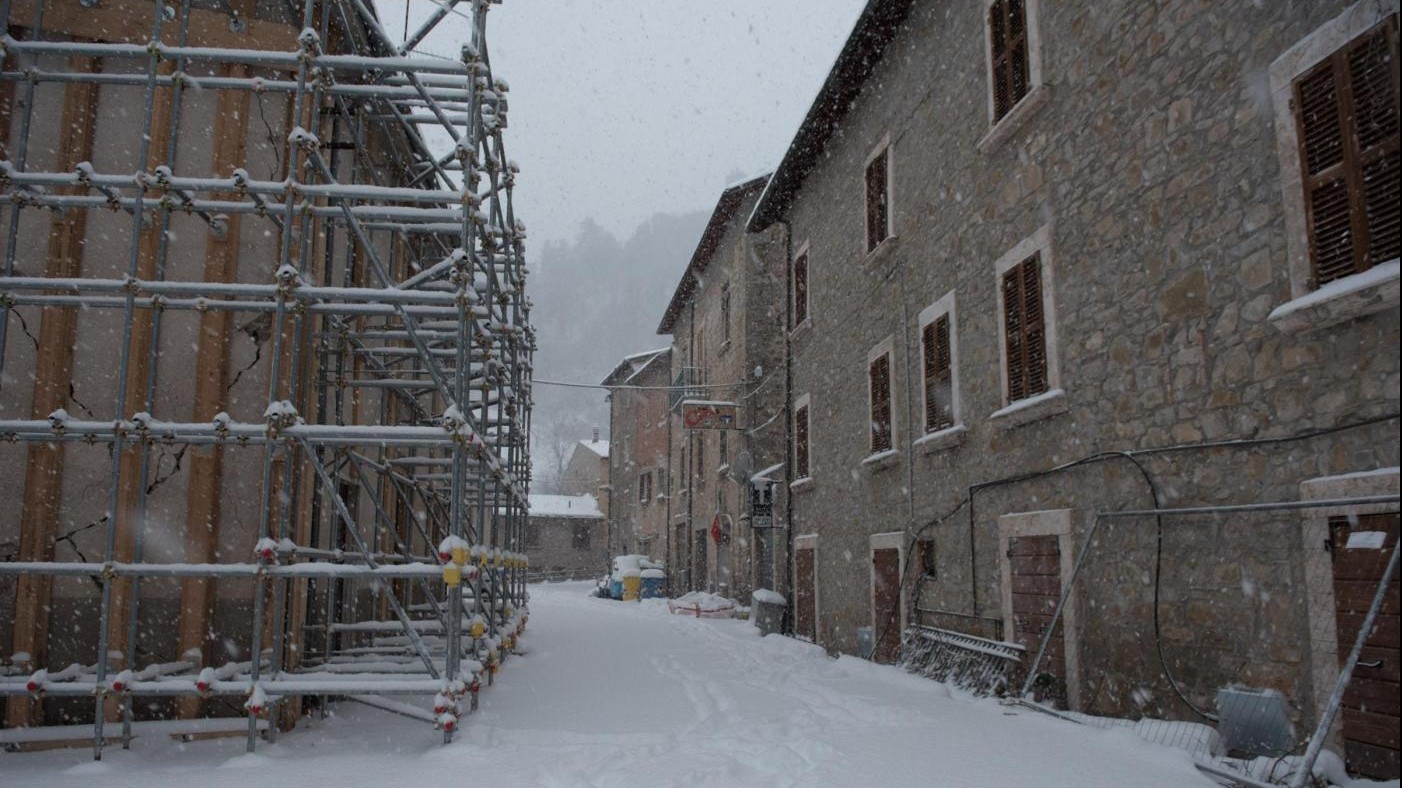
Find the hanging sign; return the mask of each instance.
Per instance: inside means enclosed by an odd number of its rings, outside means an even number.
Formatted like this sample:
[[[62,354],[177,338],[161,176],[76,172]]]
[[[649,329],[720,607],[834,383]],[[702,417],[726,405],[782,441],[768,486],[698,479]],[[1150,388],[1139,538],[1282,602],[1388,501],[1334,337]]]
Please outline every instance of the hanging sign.
[[[738,422],[737,415],[738,407],[734,402],[728,402],[687,400],[682,403],[682,413],[683,425],[686,429],[709,430],[719,430],[734,429]]]

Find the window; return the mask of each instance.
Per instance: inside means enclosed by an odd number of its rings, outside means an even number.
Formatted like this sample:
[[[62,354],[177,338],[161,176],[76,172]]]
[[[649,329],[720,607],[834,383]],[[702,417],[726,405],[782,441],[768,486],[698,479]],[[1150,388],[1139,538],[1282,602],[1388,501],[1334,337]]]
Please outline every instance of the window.
[[[1039,395],[1049,390],[1046,332],[1043,309],[1041,263],[1041,253],[1035,253],[1002,274],[1000,282],[1005,334],[1006,397],[1009,403]]]
[[[810,425],[809,406],[806,400],[801,400],[795,411],[794,440],[794,475],[796,479],[805,479],[810,477]]]
[[[934,579],[936,575],[936,567],[934,538],[925,537],[917,540],[915,544],[917,567],[925,578]]]
[[[866,247],[869,253],[890,235],[889,152],[889,145],[885,145],[867,163],[865,173]]]
[[[869,362],[870,430],[870,443],[871,453],[875,454],[892,449],[891,355],[887,350]]]
[[[719,434],[719,445],[720,463],[723,467],[729,464],[728,432],[722,430]]]
[[[952,293],[932,308],[938,310],[942,305],[944,309],[927,322],[922,318],[922,357],[923,365],[925,430],[928,434],[953,427],[957,422],[955,402],[955,374],[953,357],[952,299]]]
[[[640,503],[648,503],[652,498],[652,473],[649,471],[640,474],[638,478],[638,499]]]
[[[808,282],[809,264],[808,251],[802,250],[796,257],[793,263],[793,275],[794,323],[795,327],[805,321],[808,317]]]
[[[534,548],[540,546],[541,538],[541,529],[539,523],[528,520],[524,529],[525,533],[524,535],[526,548]]]
[[[694,451],[696,486],[702,489],[705,485],[707,470],[705,460],[706,438],[705,434],[697,434]]]
[[[723,343],[728,343],[731,338],[731,295],[729,282],[724,282],[721,288],[721,309],[722,339]]]
[[[1353,40],[1295,79],[1292,86],[1307,223],[1311,290],[1398,257],[1402,212],[1397,208],[1402,195],[1402,170],[1400,166],[1397,81],[1398,55],[1397,21],[1394,15]]]
[[[1030,91],[1032,83],[1027,18],[1025,0],[993,0],[988,9],[988,21],[993,119],[995,123],[1007,115]]]
[[[584,524],[576,524],[573,528],[573,548],[577,551],[584,551],[590,549],[591,539],[591,526],[586,523]]]

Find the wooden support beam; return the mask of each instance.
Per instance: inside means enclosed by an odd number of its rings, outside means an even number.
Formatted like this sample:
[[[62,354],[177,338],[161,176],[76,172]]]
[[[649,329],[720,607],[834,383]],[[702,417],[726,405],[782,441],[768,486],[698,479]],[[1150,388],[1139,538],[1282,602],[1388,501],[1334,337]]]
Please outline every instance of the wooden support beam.
[[[192,448],[187,487],[185,546],[187,563],[215,563],[221,522],[223,446]],[[229,354],[234,314],[226,311],[207,311],[201,315],[195,376],[195,396],[190,420],[196,423],[209,421],[228,406]],[[218,176],[245,164],[251,95],[245,91],[226,91],[220,94],[213,129],[212,171]],[[178,642],[180,656],[195,648],[202,653],[202,662],[208,663],[215,640],[212,634],[214,580],[193,578],[182,581]],[[224,236],[207,235],[203,281],[227,283],[237,280],[240,246],[240,216],[230,215]],[[202,700],[182,695],[177,703],[179,717],[188,718],[200,715]],[[250,74],[246,65],[232,64],[223,66],[219,76],[242,78]],[[238,199],[234,194],[220,194],[215,199]]]
[[[54,558],[55,542],[54,526],[60,519],[64,466],[64,443],[32,444],[28,447],[20,530],[19,561],[48,561]],[[50,307],[42,311],[30,418],[43,419],[69,402],[78,311],[68,307]],[[98,92],[96,85],[75,83],[65,86],[56,169],[71,172],[78,163],[92,158]],[[22,575],[16,590],[13,648],[17,652],[29,652],[37,665],[43,665],[47,650],[52,577]],[[46,277],[80,277],[86,225],[86,211],[74,210],[55,215],[51,222],[48,242]],[[42,708],[27,698],[13,697],[8,700],[6,720],[10,727],[35,724]],[[93,73],[101,69],[98,59],[73,56],[67,65],[71,71]],[[78,187],[59,187],[57,193],[79,193]]]
[[[86,8],[79,0],[45,0],[44,31],[46,35],[58,34],[107,42],[145,44],[151,37],[153,4],[150,0],[106,0]],[[231,15],[226,12],[195,8],[190,11],[188,42],[190,46],[284,51],[296,48],[296,35],[300,27],[300,19],[288,24],[253,18],[255,0],[229,0],[228,5],[238,10],[245,27],[242,31],[233,29]],[[36,0],[12,0],[10,23],[21,27],[32,24]],[[163,24],[163,30],[176,31],[179,24],[178,20]],[[163,37],[168,43],[175,41],[173,33]]]
[[[141,484],[141,466],[143,455],[150,449],[144,444],[128,444],[122,449],[116,516],[116,537],[114,560],[122,562],[134,561],[137,530],[141,527],[136,515],[145,492]],[[148,376],[151,372],[150,348],[154,338],[154,311],[138,309],[133,316],[128,373],[124,382],[126,413],[116,414],[119,418],[129,418],[137,412],[159,412],[154,403],[146,402]],[[165,163],[173,124],[173,88],[156,88],[153,97],[149,148],[144,168],[149,173]],[[128,618],[132,602],[132,581],[128,577],[112,580],[112,600],[108,621],[109,653],[125,653],[128,645]],[[161,243],[162,221],[157,213],[139,235],[136,277],[142,280],[155,279]],[[109,719],[115,719],[121,704],[110,698],[106,705]],[[174,72],[174,62],[163,62],[158,65],[159,73],[166,75]]]

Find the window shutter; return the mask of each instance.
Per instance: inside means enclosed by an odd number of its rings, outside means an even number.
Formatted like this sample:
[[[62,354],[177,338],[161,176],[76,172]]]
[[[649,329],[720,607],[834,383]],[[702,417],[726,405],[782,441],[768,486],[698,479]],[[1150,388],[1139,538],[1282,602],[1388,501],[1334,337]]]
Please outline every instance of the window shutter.
[[[796,324],[801,322],[807,318],[808,310],[808,256],[805,252],[794,261],[794,319]]]
[[[1396,23],[1394,16],[1392,21],[1380,25],[1352,48],[1349,61],[1353,106],[1353,118],[1362,167],[1363,211],[1368,237],[1365,259],[1359,269],[1363,270],[1399,256],[1399,226],[1402,222],[1402,173],[1399,169],[1398,49]]]
[[[1402,172],[1399,168],[1397,37],[1395,18],[1373,28],[1296,80],[1294,99],[1305,193],[1313,284],[1315,288],[1399,256],[1399,228],[1402,224]]]
[[[1011,89],[1008,78],[1008,59],[1006,23],[1007,15],[1006,0],[994,0],[988,11],[989,15],[988,20],[991,50],[991,65],[995,120],[1002,118],[1012,108]]]
[[[1030,90],[1030,69],[1025,0],[995,0],[988,9],[989,36],[991,47],[990,55],[995,122],[1007,114]]]
[[[892,449],[891,421],[890,356],[885,354],[872,361],[869,367],[871,404],[871,452],[876,453]]]
[[[1035,256],[1022,264],[1025,338],[1024,347],[1026,353],[1027,395],[1031,397],[1044,392],[1048,389],[1046,345],[1041,282],[1041,269],[1039,256]]]
[[[1011,90],[1012,105],[1016,105],[1029,91],[1030,85],[1028,41],[1026,26],[1025,0],[1006,0],[1008,17],[1008,43],[1009,79]]]
[[[952,365],[949,315],[943,315],[924,327],[922,339],[925,371],[925,416],[927,433],[953,426],[952,389]]]
[[[809,477],[809,406],[798,407],[795,418],[795,478],[800,479]]]
[[[868,252],[874,249],[888,236],[888,207],[887,203],[888,187],[887,181],[889,148],[878,154],[867,166],[865,175],[866,197],[866,213],[867,247]]]
[[[1045,326],[1041,282],[1040,255],[1034,255],[1004,274],[1002,283],[1006,336],[1006,351],[1008,390],[1008,401],[1013,402],[1043,393],[1049,389]]]
[[[1007,384],[1007,398],[1010,403],[1027,397],[1025,379],[1025,358],[1023,348],[1024,330],[1019,271],[1016,267],[1004,275],[1002,284],[1005,325],[1005,345]]]

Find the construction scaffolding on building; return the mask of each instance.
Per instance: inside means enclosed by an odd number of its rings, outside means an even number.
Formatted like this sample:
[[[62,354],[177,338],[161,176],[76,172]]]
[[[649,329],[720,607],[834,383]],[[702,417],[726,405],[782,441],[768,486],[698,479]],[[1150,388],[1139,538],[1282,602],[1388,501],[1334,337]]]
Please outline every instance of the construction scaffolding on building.
[[[331,697],[354,699],[434,723],[447,739],[511,651],[526,622],[525,561],[520,545],[528,492],[532,333],[525,290],[524,231],[511,206],[517,168],[506,156],[507,84],[492,72],[485,35],[489,0],[443,0],[421,25],[394,41],[369,0],[288,1],[4,0],[0,192],[5,233],[0,298],[0,435],[6,443],[0,486],[15,501],[0,528],[19,548],[0,565],[0,627],[0,695],[7,696],[6,727],[92,721],[94,756],[142,719],[246,714],[248,749]],[[446,18],[471,28],[457,60],[416,54],[414,48]]]

